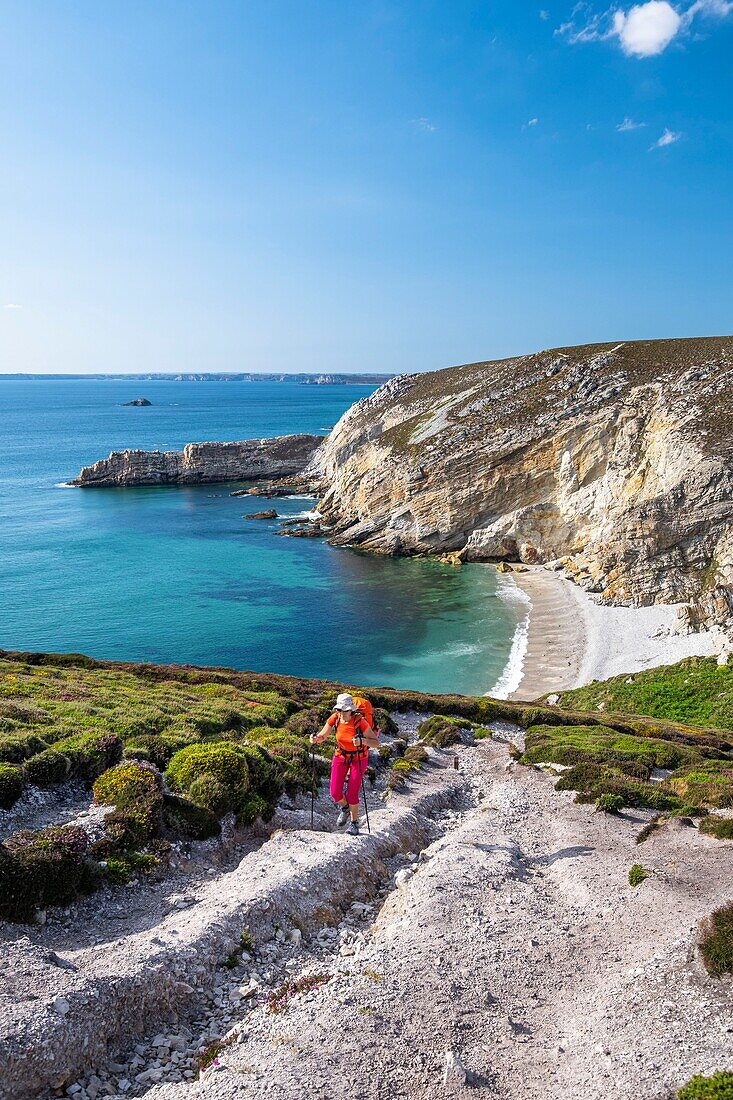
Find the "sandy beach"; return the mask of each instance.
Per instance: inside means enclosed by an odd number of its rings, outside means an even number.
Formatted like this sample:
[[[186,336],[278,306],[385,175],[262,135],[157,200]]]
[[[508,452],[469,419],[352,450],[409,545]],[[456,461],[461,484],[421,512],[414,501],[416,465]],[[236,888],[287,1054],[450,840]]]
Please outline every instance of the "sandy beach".
[[[535,566],[524,573],[513,573],[510,578],[530,600],[528,632],[519,685],[507,697],[517,700],[532,700],[548,692],[566,690],[594,680],[677,662],[688,656],[711,656],[720,650],[720,638],[714,631],[685,635],[675,633],[677,605],[657,605],[643,608],[611,607],[597,603],[578,586],[555,573]]]

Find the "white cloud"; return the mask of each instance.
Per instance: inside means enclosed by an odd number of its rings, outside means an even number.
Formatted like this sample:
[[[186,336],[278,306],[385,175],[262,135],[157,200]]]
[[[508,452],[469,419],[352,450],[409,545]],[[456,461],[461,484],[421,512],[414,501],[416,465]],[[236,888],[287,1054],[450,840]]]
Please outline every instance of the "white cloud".
[[[678,35],[687,31],[697,16],[721,19],[733,14],[733,0],[696,0],[682,11],[668,0],[651,0],[633,5],[626,11],[611,7],[600,13],[596,12],[587,0],[580,0],[573,9],[571,19],[556,29],[555,34],[564,37],[572,44],[616,39],[627,56],[642,58],[655,56],[663,52]]]
[[[417,128],[425,132],[434,132],[437,130],[437,126],[432,123],[427,117],[421,117],[420,118],[412,119],[411,122]]]
[[[539,11],[539,16],[541,20],[545,21],[549,20],[550,16],[549,11],[543,9]]]
[[[664,131],[657,141],[650,146],[650,151],[655,149],[667,147],[679,141],[683,137],[682,133],[672,131],[666,127]]]
[[[690,23],[697,14],[710,17],[724,18],[733,13],[733,0],[696,0],[684,14],[683,18],[686,23]]]
[[[537,125],[539,121],[539,119],[535,117],[535,118],[530,119],[527,123],[528,128],[529,127],[533,127]]]
[[[667,47],[679,31],[682,24],[682,18],[667,0],[647,0],[649,2],[632,7],[628,13],[614,12],[612,33],[619,38],[623,51],[629,56],[647,57],[659,54]]]
[[[23,307],[21,305],[13,303],[7,303],[2,307],[6,310],[19,310]]]
[[[636,122],[629,117],[625,117],[622,123],[618,124],[616,130],[621,133],[634,131],[645,127],[647,123],[640,122]]]

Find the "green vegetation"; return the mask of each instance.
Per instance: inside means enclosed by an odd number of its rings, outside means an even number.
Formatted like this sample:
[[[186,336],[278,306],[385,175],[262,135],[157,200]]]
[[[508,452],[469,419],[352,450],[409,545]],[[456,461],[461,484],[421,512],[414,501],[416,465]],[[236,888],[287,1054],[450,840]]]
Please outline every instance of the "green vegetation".
[[[555,763],[567,767],[556,784],[557,790],[575,790],[579,802],[596,801],[605,795],[621,797],[626,806],[646,806],[660,811],[700,813],[708,807],[733,805],[733,760],[716,758],[717,747],[699,743],[691,745],[679,741],[619,732],[598,724],[586,725],[535,725],[527,730],[523,763]],[[674,771],[661,782],[649,782],[654,768]]]
[[[0,763],[0,808],[7,810],[11,808],[21,795],[23,788],[23,774],[20,768],[12,764],[6,763]]]
[[[719,1071],[710,1076],[695,1075],[677,1094],[678,1100],[733,1100],[733,1072],[727,1071]]]
[[[630,886],[636,888],[649,876],[649,872],[644,869],[642,865],[638,864],[634,864],[630,869],[628,875],[628,881]]]
[[[114,884],[125,884],[135,872],[140,872],[147,875],[151,873],[160,862],[153,854],[129,853],[123,856],[111,856],[105,862],[104,870],[108,880]]]
[[[596,811],[611,814],[617,814],[623,809],[625,804],[623,798],[616,794],[602,794],[596,801]]]
[[[421,723],[418,728],[417,732],[421,740],[425,743],[439,748],[443,748],[455,743],[459,743],[462,739],[461,734],[471,727],[467,722],[459,718],[446,716],[441,714],[436,714]]]
[[[605,711],[621,714],[638,714],[694,725],[733,730],[733,664],[718,666],[715,658],[689,658],[677,664],[637,673],[632,676],[624,675],[561,693],[560,706],[575,710],[596,711],[601,704]]]
[[[71,760],[66,756],[52,747],[36,754],[26,761],[24,768],[25,777],[28,782],[43,788],[49,787],[64,782],[69,776],[71,769]]]
[[[721,840],[733,840],[733,818],[724,818],[718,815],[711,814],[705,817],[701,822],[699,826],[700,832],[707,834]]]
[[[733,972],[733,901],[714,912],[701,922],[701,932],[699,947],[703,962],[708,972],[716,977]]]
[[[13,920],[30,920],[36,910],[52,905],[67,904],[81,892],[91,892],[96,886],[100,873],[97,865],[89,856],[87,835],[80,827],[68,826],[19,832],[6,839],[0,846],[0,915]]]
[[[384,733],[397,733],[390,711],[402,709],[435,715],[419,728],[423,744],[408,747],[401,739],[379,749],[380,765],[387,767],[387,787],[398,790],[429,758],[426,745],[449,746],[462,740],[462,731],[473,730],[476,740],[490,735],[489,724],[498,719],[513,721],[528,730],[525,763],[548,761],[570,764],[556,786],[576,791],[578,800],[594,802],[610,795],[628,806],[647,805],[667,814],[732,805],[733,734],[711,728],[723,724],[727,669],[718,670],[714,662],[692,661],[662,673],[669,684],[691,674],[709,681],[709,713],[671,706],[669,689],[666,709],[630,708],[633,713],[615,714],[568,692],[564,697],[575,709],[448,695],[432,695],[248,672],[106,662],[75,655],[0,653],[0,806],[11,805],[26,784],[50,786],[68,781],[93,786],[97,800],[115,808],[105,819],[106,837],[75,857],[84,872],[61,881],[56,871],[67,857],[68,839],[48,838],[36,849],[29,833],[0,844],[0,897],[22,863],[33,865],[33,882],[49,865],[49,888],[28,888],[19,902],[6,901],[4,912],[26,913],[60,895],[68,900],[99,881],[99,860],[120,870],[138,857],[165,856],[165,845],[173,839],[204,840],[220,833],[220,816],[232,810],[242,825],[270,815],[281,792],[309,791],[328,770],[329,744],[312,754],[308,736],[322,726],[340,689],[367,695],[375,708],[375,721]],[[653,767],[673,770],[662,783],[649,782]],[[682,724],[691,717],[710,726],[704,729]],[[160,781],[163,770],[174,794],[164,790]],[[698,681],[687,686],[699,698]],[[592,714],[577,708],[592,705]]]

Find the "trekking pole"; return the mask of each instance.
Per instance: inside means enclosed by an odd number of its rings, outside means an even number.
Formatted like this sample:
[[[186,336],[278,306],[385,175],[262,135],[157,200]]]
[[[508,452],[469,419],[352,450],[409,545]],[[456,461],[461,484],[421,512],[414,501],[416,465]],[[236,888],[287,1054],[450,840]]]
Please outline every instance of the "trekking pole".
[[[364,780],[365,768],[361,775],[361,787],[364,800],[367,824],[369,834],[371,833],[366,793]],[[366,759],[368,764],[368,748],[367,751],[367,757]]]
[[[314,820],[313,820],[316,807],[316,751],[312,744],[310,747],[310,828],[315,830]]]

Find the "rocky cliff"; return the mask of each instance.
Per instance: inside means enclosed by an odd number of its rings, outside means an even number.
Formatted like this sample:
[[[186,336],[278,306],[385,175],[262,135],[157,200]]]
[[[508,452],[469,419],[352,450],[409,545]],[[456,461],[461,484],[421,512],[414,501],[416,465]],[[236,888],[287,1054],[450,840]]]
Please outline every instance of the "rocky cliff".
[[[728,411],[733,363],[733,337],[595,345],[557,349],[502,361],[478,363],[391,380],[343,415],[312,465],[323,481],[325,497],[318,508],[335,530],[333,541],[389,553],[455,553],[463,560],[545,562],[559,559],[566,574],[608,602],[630,604],[693,601],[690,618],[730,624],[733,601],[733,428]]]
[[[275,479],[300,473],[313,459],[324,438],[320,436],[302,434],[227,443],[206,442],[187,444],[182,452],[129,450],[113,452],[108,457],[82,469],[72,484],[83,487],[132,486],[174,484],[192,484],[232,480]]]

